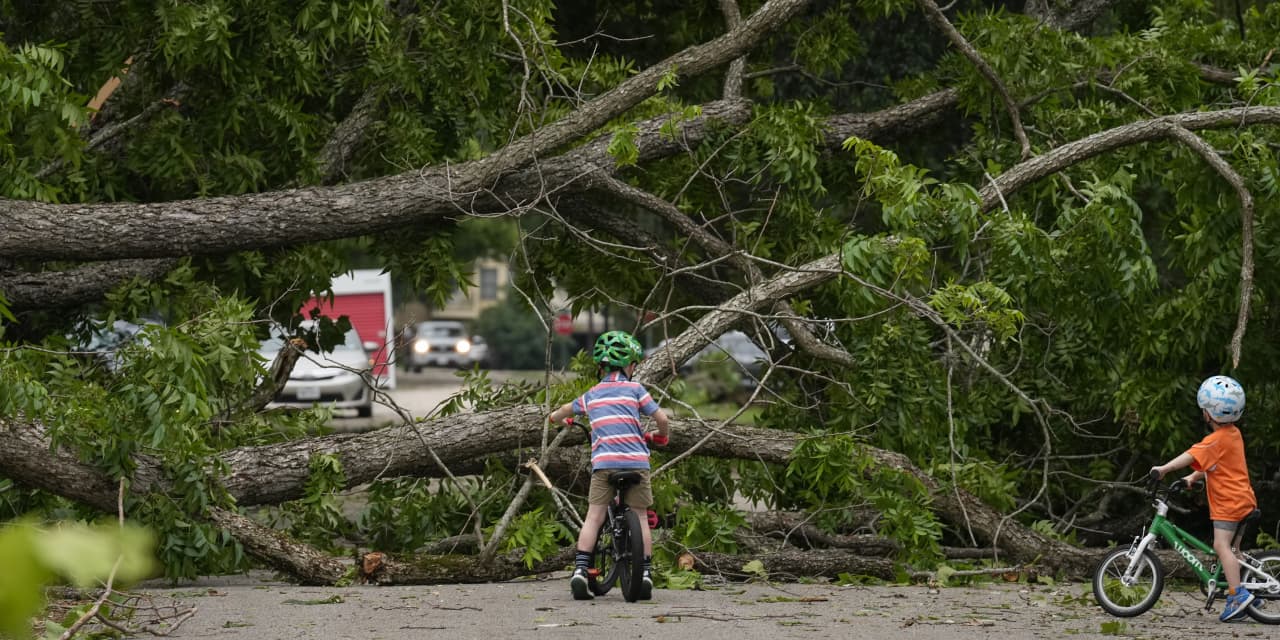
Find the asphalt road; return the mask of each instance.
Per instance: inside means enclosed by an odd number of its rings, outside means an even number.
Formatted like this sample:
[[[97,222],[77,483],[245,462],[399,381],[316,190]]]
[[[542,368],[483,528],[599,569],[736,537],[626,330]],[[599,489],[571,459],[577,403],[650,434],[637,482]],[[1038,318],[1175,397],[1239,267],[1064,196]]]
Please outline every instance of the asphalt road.
[[[365,431],[390,424],[398,424],[403,420],[391,402],[407,410],[414,419],[430,417],[444,401],[461,390],[462,386],[456,370],[447,368],[429,368],[417,373],[410,373],[403,370],[397,371],[397,388],[383,391],[387,397],[384,401],[375,403],[373,416],[369,418],[357,418],[353,412],[339,412],[334,416],[332,424],[335,431],[346,432]],[[490,372],[496,380],[513,374],[508,372]]]
[[[1274,630],[1251,621],[1227,625],[1218,624],[1215,612],[1204,613],[1198,594],[1169,589],[1153,611],[1125,621],[1107,615],[1093,603],[1088,584],[1033,585],[997,582],[966,587],[938,588],[925,585],[841,586],[818,584],[723,584],[696,591],[656,590],[651,602],[626,603],[616,591],[590,602],[573,601],[564,571],[531,580],[501,583],[406,586],[305,587],[286,583],[270,572],[256,571],[246,575],[205,578],[184,584],[150,583],[130,591],[148,593],[169,623],[192,608],[192,614],[168,638],[282,639],[448,639],[645,637],[666,640],[739,640],[759,638],[878,638],[940,640],[979,638],[1006,640],[1016,639],[1193,638],[1197,640],[1271,637]],[[461,388],[453,370],[435,369],[416,374],[402,374],[391,397],[417,418],[429,417],[439,404]],[[360,430],[400,420],[391,408],[379,406],[372,419],[334,418],[335,430]],[[514,374],[494,372],[495,379]]]
[[[194,607],[198,610],[168,637],[259,640],[332,639],[408,640],[412,639],[487,640],[514,638],[652,638],[664,640],[732,640],[791,638],[961,640],[1153,638],[1203,640],[1275,637],[1273,629],[1251,621],[1220,625],[1214,612],[1204,612],[1198,594],[1168,590],[1154,610],[1132,619],[1112,618],[1093,603],[1088,584],[1033,585],[1001,582],[941,588],[924,585],[847,586],[815,584],[730,583],[695,591],[655,590],[653,601],[628,603],[616,591],[588,602],[573,601],[564,571],[538,580],[484,584],[325,588],[287,585],[259,572],[254,575],[208,579],[186,585],[145,589],[160,603],[175,606],[173,614]]]

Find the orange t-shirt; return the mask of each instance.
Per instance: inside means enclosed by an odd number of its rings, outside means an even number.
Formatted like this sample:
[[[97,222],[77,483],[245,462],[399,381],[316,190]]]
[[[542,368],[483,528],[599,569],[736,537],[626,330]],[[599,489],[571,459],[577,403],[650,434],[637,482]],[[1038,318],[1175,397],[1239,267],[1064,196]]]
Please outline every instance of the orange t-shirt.
[[[1206,473],[1206,488],[1211,520],[1240,521],[1256,508],[1257,502],[1250,483],[1241,432],[1234,424],[1219,427],[1186,452],[1194,458],[1192,469]]]

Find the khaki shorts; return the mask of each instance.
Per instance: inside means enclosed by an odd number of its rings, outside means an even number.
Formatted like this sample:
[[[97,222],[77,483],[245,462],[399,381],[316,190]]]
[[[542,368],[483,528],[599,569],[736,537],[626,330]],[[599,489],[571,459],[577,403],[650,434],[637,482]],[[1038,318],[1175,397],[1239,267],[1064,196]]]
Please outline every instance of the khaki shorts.
[[[629,507],[640,510],[649,508],[653,502],[652,490],[648,469],[604,469],[593,472],[589,489],[588,502],[592,505],[606,505],[612,502],[615,490],[609,484],[608,480],[615,473],[629,471],[638,472],[641,476],[640,482],[628,489],[626,495],[626,502]]]

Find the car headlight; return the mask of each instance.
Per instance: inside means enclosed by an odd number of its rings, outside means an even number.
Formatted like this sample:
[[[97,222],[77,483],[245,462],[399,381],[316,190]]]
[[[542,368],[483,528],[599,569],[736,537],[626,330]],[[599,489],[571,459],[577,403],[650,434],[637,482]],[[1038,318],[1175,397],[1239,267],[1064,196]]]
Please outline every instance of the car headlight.
[[[472,347],[471,343],[467,340],[464,339],[457,342],[455,346],[455,350],[460,354],[465,354],[469,353]]]
[[[418,340],[414,342],[413,347],[414,352],[421,354],[429,352],[430,346],[428,342],[424,340]]]

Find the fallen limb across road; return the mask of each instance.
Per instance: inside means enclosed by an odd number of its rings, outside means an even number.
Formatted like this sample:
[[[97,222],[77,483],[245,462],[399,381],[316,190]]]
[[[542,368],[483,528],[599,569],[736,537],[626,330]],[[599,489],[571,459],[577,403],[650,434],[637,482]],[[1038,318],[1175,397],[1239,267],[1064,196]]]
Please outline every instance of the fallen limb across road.
[[[397,427],[364,433],[316,437],[270,445],[232,449],[218,456],[226,470],[223,485],[240,506],[275,504],[302,497],[312,456],[334,454],[342,463],[348,486],[354,487],[376,479],[404,476],[439,477],[443,466],[465,465],[487,455],[527,452],[532,457],[542,436],[543,415],[540,407],[520,406],[508,409],[455,416],[444,422]],[[864,445],[864,451],[879,464],[912,475],[928,489],[936,515],[951,526],[967,528],[982,543],[997,551],[998,562],[1038,564],[1045,572],[1081,576],[1091,571],[1095,554],[1043,536],[1009,519],[964,490],[945,489],[902,455]],[[111,479],[64,449],[52,447],[46,431],[38,422],[0,418],[0,474],[24,484],[104,509],[111,509],[115,499]],[[696,455],[782,464],[788,463],[800,435],[739,425],[713,426],[699,420],[673,420],[670,451],[677,454],[697,445]],[[348,565],[307,548],[284,545],[282,533],[247,526],[253,522],[230,512],[213,511],[209,516],[221,527],[234,533],[250,554],[309,583],[331,583],[350,573]],[[451,565],[453,573],[439,568],[403,570],[389,558],[384,580],[415,582],[464,580],[468,576],[498,578],[537,571],[525,566],[483,570],[466,562]],[[131,489],[135,494],[166,490],[160,470],[147,458],[139,457]],[[792,556],[777,555],[777,562],[796,564]],[[803,570],[824,573],[807,561]],[[800,574],[800,564],[781,572]],[[568,440],[580,445],[582,436],[575,433]],[[856,550],[839,553],[841,558],[857,555]],[[882,566],[868,561],[868,572]]]

